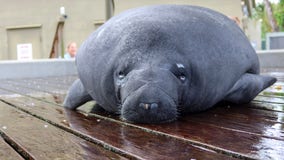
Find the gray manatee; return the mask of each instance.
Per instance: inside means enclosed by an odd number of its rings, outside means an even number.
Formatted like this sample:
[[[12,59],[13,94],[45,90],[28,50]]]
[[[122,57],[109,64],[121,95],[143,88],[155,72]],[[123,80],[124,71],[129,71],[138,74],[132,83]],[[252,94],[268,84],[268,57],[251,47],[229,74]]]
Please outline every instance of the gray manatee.
[[[183,113],[203,111],[211,107],[218,102],[225,101],[240,104],[249,102],[263,90],[276,82],[276,78],[259,75],[259,63],[258,58],[248,39],[234,21],[215,11],[203,7],[180,5],[158,5],[144,7],[136,9],[132,9],[113,17],[92,34],[81,46],[76,57],[76,61],[79,77],[70,88],[67,96],[64,102],[64,106],[74,110],[87,101],[94,100],[105,110],[113,113],[120,114],[122,119],[134,123],[160,123],[174,121]]]

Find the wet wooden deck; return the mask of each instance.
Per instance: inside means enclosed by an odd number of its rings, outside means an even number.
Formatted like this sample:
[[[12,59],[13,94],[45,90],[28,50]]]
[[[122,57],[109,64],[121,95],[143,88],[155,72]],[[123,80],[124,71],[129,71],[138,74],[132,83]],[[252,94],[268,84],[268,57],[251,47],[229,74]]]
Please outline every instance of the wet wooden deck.
[[[81,107],[79,112],[65,110],[61,105],[68,88],[77,77],[73,76],[52,77],[44,78],[14,79],[0,80],[0,159],[38,159],[42,160],[59,159],[154,159],[245,159],[284,159],[284,69],[267,69],[265,74],[272,74],[278,78],[278,82],[259,96],[250,104],[240,105],[219,104],[207,111],[200,113],[190,114],[173,123],[156,125],[136,125],[123,122],[117,117],[101,111],[95,113],[89,113],[92,102]]]

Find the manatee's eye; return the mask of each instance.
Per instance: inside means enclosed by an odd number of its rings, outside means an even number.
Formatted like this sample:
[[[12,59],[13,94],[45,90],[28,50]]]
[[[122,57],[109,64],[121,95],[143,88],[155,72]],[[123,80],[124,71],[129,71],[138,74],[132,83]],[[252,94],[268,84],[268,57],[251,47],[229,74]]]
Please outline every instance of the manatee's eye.
[[[126,75],[123,71],[120,71],[118,74],[118,78],[120,79],[124,79]]]
[[[186,76],[182,74],[177,77],[182,81],[185,81],[186,80]]]
[[[177,67],[175,71],[175,76],[176,74],[177,78],[183,82],[187,79],[186,78],[185,71],[186,73],[184,65],[179,63],[177,63],[176,66]]]
[[[184,69],[185,68],[183,64],[179,63],[177,63],[176,65],[180,70],[181,68]]]

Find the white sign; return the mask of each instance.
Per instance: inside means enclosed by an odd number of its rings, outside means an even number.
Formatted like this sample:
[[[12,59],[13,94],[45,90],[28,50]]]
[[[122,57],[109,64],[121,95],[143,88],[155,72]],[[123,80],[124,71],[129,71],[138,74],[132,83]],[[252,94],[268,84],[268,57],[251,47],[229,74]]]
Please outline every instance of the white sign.
[[[27,43],[25,44],[17,44],[17,59],[20,60],[32,60],[32,45],[31,43]]]

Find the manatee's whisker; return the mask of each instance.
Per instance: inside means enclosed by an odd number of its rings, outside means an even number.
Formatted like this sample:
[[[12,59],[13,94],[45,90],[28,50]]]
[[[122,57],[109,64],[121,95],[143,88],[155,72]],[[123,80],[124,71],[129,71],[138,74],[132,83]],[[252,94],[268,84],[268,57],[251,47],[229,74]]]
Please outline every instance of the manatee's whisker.
[[[117,104],[118,110],[117,108],[116,114],[121,114],[122,104],[118,103],[120,104]]]

